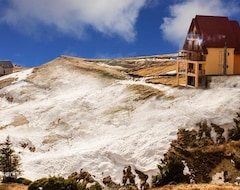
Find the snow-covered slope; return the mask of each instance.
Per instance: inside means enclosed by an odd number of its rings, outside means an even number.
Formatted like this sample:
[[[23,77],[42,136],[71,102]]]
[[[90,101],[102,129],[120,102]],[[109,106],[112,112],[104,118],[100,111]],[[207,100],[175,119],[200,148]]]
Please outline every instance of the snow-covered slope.
[[[12,84],[0,89],[0,140],[4,141],[8,134],[21,156],[22,167],[24,177],[35,179],[51,175],[59,175],[68,176],[71,172],[78,171],[82,168],[95,175],[99,180],[110,174],[114,181],[120,182],[123,168],[128,165],[143,171],[151,175],[158,171],[157,164],[169,147],[171,141],[176,138],[178,128],[194,128],[196,123],[205,119],[220,125],[225,129],[233,125],[232,119],[240,104],[240,77],[229,77],[225,79],[224,85],[214,85],[208,90],[173,88],[169,86],[148,84],[141,80],[133,80],[117,69],[108,66],[94,63],[86,64],[83,60],[75,64],[71,64],[68,59],[59,58],[47,64],[35,69],[30,69],[0,78],[0,82],[9,78],[16,78]],[[98,68],[102,68],[101,73]]]

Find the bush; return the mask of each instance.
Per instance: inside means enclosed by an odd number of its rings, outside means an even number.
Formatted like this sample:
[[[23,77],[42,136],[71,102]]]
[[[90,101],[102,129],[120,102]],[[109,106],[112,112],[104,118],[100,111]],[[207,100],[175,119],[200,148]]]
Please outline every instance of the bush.
[[[38,190],[42,187],[43,190],[78,190],[82,189],[77,183],[76,181],[69,179],[65,179],[62,177],[48,177],[50,178],[45,178],[39,179],[30,184],[28,190]]]
[[[43,187],[46,182],[47,184],[47,178],[43,178],[39,179],[35,181],[30,184],[28,190],[39,190],[40,188],[38,187]]]
[[[15,183],[17,179],[16,178],[3,176],[2,183]]]
[[[17,183],[21,184],[28,185],[31,183],[32,183],[32,181],[25,178],[16,178],[18,179],[11,177],[3,177],[2,183]]]
[[[19,155],[15,154],[15,150],[14,150],[9,136],[8,135],[5,141],[6,142],[0,143],[0,170],[3,174],[3,182],[11,182],[15,179],[21,174],[20,165],[20,159]]]
[[[160,173],[152,178],[152,186],[154,187],[158,187],[174,183],[174,184],[179,183],[189,183],[190,179],[188,178],[190,177],[183,174],[184,167],[185,167],[180,157],[174,154],[175,153],[170,153],[169,155],[165,156],[164,160],[161,160],[161,162],[158,166]]]
[[[102,190],[103,189],[101,185],[99,183],[95,183],[97,184],[90,186],[91,187],[87,189],[91,190]]]
[[[28,179],[24,178],[18,178],[16,182],[16,183],[25,184],[23,185],[28,185],[32,183],[32,181]]]
[[[240,140],[240,112],[237,112],[235,118],[234,116],[233,120],[235,124],[232,130],[231,128],[228,133],[229,140]]]

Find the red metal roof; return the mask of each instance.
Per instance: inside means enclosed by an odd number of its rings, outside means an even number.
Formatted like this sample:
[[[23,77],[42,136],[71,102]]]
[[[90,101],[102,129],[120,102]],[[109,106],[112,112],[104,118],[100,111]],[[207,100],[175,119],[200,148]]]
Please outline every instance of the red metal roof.
[[[229,20],[228,17],[216,16],[207,16],[195,15],[197,16],[193,19],[189,29],[189,33],[192,32],[193,27],[196,26],[198,34],[200,35],[202,39],[202,43],[201,45],[203,50],[207,50],[205,49],[209,47],[223,48],[226,40],[227,46],[227,47],[231,48],[235,48],[235,53],[240,53],[240,30],[239,23],[236,21]]]

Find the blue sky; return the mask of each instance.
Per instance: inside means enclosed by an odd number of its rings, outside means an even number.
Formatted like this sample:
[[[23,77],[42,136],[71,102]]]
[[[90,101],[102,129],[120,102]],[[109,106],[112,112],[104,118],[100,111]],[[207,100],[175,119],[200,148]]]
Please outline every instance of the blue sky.
[[[236,0],[148,0],[42,0],[0,0],[0,60],[10,60],[14,63],[27,67],[37,66],[45,63],[62,55],[66,55],[89,58],[111,58],[161,54],[176,53],[181,47],[192,18],[194,18],[196,14],[201,15],[227,16],[231,19],[240,22],[240,2]]]

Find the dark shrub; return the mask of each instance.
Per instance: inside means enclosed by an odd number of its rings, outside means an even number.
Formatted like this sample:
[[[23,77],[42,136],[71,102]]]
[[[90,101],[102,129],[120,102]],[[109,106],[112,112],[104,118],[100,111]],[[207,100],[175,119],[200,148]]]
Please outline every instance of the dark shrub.
[[[95,183],[97,184],[90,186],[89,190],[102,190],[103,189],[101,185],[99,183]]]
[[[50,177],[48,178],[44,178],[37,180],[30,184],[28,189],[31,190],[39,190],[39,186],[41,189],[41,186],[43,190],[79,190],[80,188],[78,186],[77,182],[73,180],[67,179],[62,178],[64,177]]]
[[[229,140],[240,140],[240,112],[237,112],[235,118],[234,116],[233,120],[235,124],[233,128],[228,131],[228,136]]]
[[[152,177],[152,186],[154,187],[158,187],[163,186],[168,184],[187,183],[190,181],[189,176],[184,175],[183,172],[185,166],[184,165],[181,158],[178,156],[172,153],[166,156],[165,156],[164,160],[161,160],[161,162],[158,166],[158,167],[160,171],[158,175]]]
[[[2,182],[3,183],[15,183],[17,179],[16,179],[12,177],[8,177],[4,176]]]
[[[24,178],[18,178],[16,181],[16,183],[25,184],[23,185],[28,185],[32,183],[32,181],[28,179]]]

